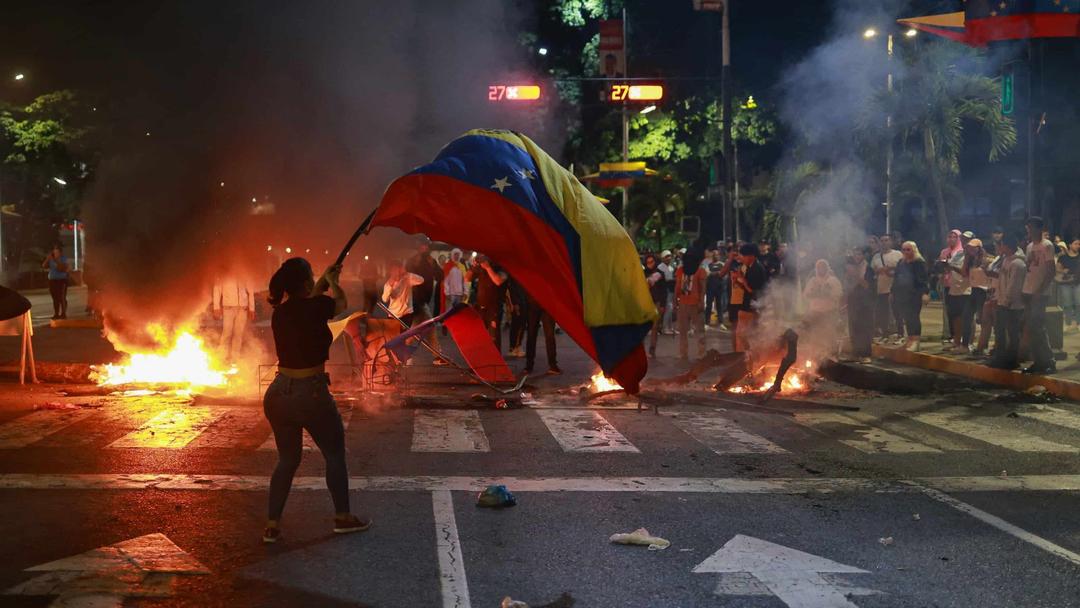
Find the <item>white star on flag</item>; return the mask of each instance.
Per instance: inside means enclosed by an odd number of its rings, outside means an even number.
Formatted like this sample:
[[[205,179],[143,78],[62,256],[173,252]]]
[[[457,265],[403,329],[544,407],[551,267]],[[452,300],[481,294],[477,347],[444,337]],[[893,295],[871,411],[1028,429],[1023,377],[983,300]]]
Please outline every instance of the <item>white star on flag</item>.
[[[522,177],[523,179],[527,179],[531,180],[535,179],[535,172],[530,169],[523,168],[516,171],[516,173]]]
[[[507,177],[503,177],[495,180],[492,186],[489,187],[492,189],[498,189],[501,194],[504,190],[512,185]]]

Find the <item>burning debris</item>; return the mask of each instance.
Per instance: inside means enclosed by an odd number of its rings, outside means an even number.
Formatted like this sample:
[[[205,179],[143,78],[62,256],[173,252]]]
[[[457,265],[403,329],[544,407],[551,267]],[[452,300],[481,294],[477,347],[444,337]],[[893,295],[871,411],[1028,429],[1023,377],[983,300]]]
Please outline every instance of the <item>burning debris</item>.
[[[101,387],[112,387],[128,389],[128,394],[164,389],[197,392],[208,388],[223,389],[228,387],[230,379],[238,373],[238,367],[223,365],[189,325],[171,332],[161,324],[151,324],[146,327],[147,334],[152,338],[154,347],[130,347],[116,343],[116,348],[126,353],[125,360],[118,364],[106,364],[92,367],[90,379]]]

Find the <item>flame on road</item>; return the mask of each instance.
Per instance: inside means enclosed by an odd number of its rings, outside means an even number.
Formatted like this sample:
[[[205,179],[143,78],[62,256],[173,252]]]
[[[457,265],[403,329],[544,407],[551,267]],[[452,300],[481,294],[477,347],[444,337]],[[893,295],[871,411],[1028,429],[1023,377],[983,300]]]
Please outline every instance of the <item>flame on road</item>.
[[[804,371],[795,366],[789,369],[782,382],[780,393],[785,394],[802,393],[810,390],[810,378],[814,365],[812,361],[806,361]],[[759,385],[748,383],[729,388],[728,392],[735,394],[744,394],[763,393],[771,389],[777,368],[775,366],[762,372],[768,374],[768,379]]]
[[[184,328],[171,333],[159,324],[147,325],[147,332],[159,346],[151,350],[136,353],[119,345],[117,347],[128,354],[122,363],[94,366],[91,379],[101,386],[134,385],[168,385],[188,390],[210,387],[226,387],[229,377],[237,373],[236,367],[228,368],[219,362],[200,338],[189,329]]]
[[[596,393],[623,390],[621,386],[613,380],[604,375],[603,371],[599,371],[591,376],[590,385],[592,392]]]

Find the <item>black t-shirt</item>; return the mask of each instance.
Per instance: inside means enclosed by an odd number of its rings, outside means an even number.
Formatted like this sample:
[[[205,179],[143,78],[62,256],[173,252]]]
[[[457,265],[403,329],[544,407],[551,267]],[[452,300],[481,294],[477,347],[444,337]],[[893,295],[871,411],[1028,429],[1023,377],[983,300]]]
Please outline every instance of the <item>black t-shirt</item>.
[[[501,285],[496,285],[486,270],[478,265],[473,272],[477,282],[475,306],[479,309],[484,310],[498,310],[502,303],[505,291],[506,281]],[[497,274],[503,272],[500,267],[493,265],[493,269]]]
[[[666,306],[667,296],[668,291],[667,282],[664,278],[663,272],[656,268],[650,269],[646,267],[644,270],[645,277],[647,280],[657,273],[661,277],[654,283],[649,286],[650,295],[655,305],[659,307]]]
[[[1065,284],[1076,284],[1080,278],[1080,255],[1076,256],[1071,256],[1067,253],[1058,256],[1058,263],[1062,265],[1066,270],[1066,274],[1062,277]]]
[[[414,308],[428,304],[432,299],[436,282],[442,280],[442,273],[436,261],[428,255],[420,254],[411,258],[406,266],[406,270],[424,278],[424,283],[413,287],[412,292]]]
[[[754,304],[763,296],[765,288],[768,282],[768,272],[760,261],[755,261],[754,264],[748,267],[745,272],[746,281],[752,291],[744,296],[742,307],[743,311],[755,311]]]
[[[328,360],[332,336],[327,322],[335,316],[335,302],[330,296],[321,295],[310,298],[291,298],[274,309],[271,322],[279,366],[292,369],[305,369],[320,365]]]
[[[713,273],[719,273],[725,265],[725,261],[711,261],[708,265],[708,269],[709,275],[706,281],[706,289],[710,292],[719,292],[723,288],[724,278]]]

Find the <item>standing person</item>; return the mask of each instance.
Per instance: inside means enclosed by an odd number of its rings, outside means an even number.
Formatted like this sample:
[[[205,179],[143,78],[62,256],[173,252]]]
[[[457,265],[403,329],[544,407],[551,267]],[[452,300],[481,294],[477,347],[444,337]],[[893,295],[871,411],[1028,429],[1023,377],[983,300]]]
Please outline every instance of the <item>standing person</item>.
[[[953,229],[947,234],[947,245],[940,253],[937,260],[937,268],[941,273],[941,284],[940,294],[942,303],[943,325],[942,344],[950,344],[953,336],[949,319],[947,302],[949,290],[952,282],[952,273],[948,269],[949,261],[957,252],[962,250],[961,239],[961,230]]]
[[[1058,299],[1064,313],[1066,326],[1066,331],[1077,331],[1080,327],[1080,238],[1072,240],[1065,252],[1058,256],[1057,266],[1059,271],[1055,279],[1057,283],[1059,297]]]
[[[996,226],[992,229],[991,236],[993,250],[997,256],[1001,256],[1001,246],[1004,236],[1004,228],[1000,226]]]
[[[965,261],[962,272],[971,285],[971,296],[968,302],[968,307],[964,312],[964,333],[968,341],[969,348],[973,354],[981,357],[984,353],[977,346],[975,342],[975,323],[981,326],[986,323],[982,313],[990,285],[990,277],[986,274],[987,258],[980,239],[970,239],[965,248]]]
[[[49,290],[53,305],[54,311],[53,319],[66,319],[67,305],[67,293],[69,278],[69,267],[68,260],[63,253],[63,246],[60,242],[56,242],[48,255],[42,263],[41,267],[48,270],[48,277]]]
[[[876,292],[874,313],[875,331],[877,335],[883,342],[892,341],[900,345],[902,337],[892,330],[894,317],[890,304],[890,300],[895,269],[903,257],[901,252],[894,250],[891,235],[886,234],[879,237],[879,249],[870,262],[875,275]]]
[[[341,417],[329,389],[329,377],[325,370],[332,338],[327,322],[347,308],[346,298],[339,284],[340,266],[331,266],[316,284],[309,262],[302,258],[290,258],[282,264],[270,280],[268,301],[274,309],[271,324],[278,361],[278,373],[264,395],[264,413],[272,428],[278,453],[278,462],[271,477],[268,500],[268,520],[263,533],[263,542],[274,543],[280,538],[280,521],[296,469],[300,464],[303,451],[303,430],[307,431],[320,450],[326,463],[326,482],[336,511],[333,529],[336,534],[367,530],[371,524],[370,518],[356,516],[350,512],[344,429]]]
[[[871,363],[871,348],[873,332],[873,311],[875,284],[875,275],[867,260],[867,256],[871,254],[871,248],[854,248],[846,261],[845,280],[849,333],[852,356],[861,363]]]
[[[684,264],[675,271],[676,313],[679,336],[679,356],[682,361],[688,360],[689,332],[693,324],[698,340],[698,358],[705,355],[705,331],[701,309],[704,296],[707,273],[702,267],[702,255],[696,248],[683,255]]]
[[[733,245],[729,250],[727,262],[720,272],[722,278],[727,278],[729,294],[728,305],[728,323],[731,331],[732,351],[739,352],[738,331],[738,313],[742,308],[745,297],[745,293],[740,283],[735,280],[736,274],[742,272],[743,268],[738,248]]]
[[[992,250],[986,249],[987,259],[985,272],[988,279],[988,287],[985,302],[982,309],[982,323],[976,348],[976,353],[986,353],[990,343],[990,338],[996,327],[996,318],[997,292],[999,285],[999,276],[1000,267],[1004,260],[1001,243],[994,244]],[[988,354],[993,357],[993,351]]]
[[[778,312],[781,319],[789,319],[796,316],[798,309],[797,303],[798,287],[798,265],[796,259],[796,255],[792,253],[788,243],[780,243],[777,249],[776,254],[779,265],[779,271],[776,277],[777,283],[783,290],[785,296],[781,301],[783,309]]]
[[[399,260],[391,260],[387,266],[389,274],[382,291],[382,300],[392,314],[406,324],[411,326],[414,312],[413,293],[413,288],[424,283],[425,279],[421,276],[406,271],[403,263]]]
[[[716,315],[718,325],[723,326],[723,319],[725,311],[722,306],[724,286],[725,282],[721,274],[724,267],[724,262],[718,249],[713,249],[705,263],[707,272],[705,305],[704,314],[705,325],[709,325],[714,311]]]
[[[418,248],[417,252],[406,264],[407,271],[424,279],[422,283],[412,288],[412,294],[413,316],[410,325],[420,324],[432,318],[432,313],[437,286],[443,281],[442,269],[431,255],[429,244],[423,243]],[[437,351],[439,347],[438,332],[431,332],[430,339],[432,345]]]
[[[658,267],[663,274],[667,290],[666,305],[662,319],[662,333],[669,334],[673,333],[672,328],[672,319],[674,312],[674,278],[675,268],[671,250],[663,250],[660,255],[660,263]]]
[[[222,330],[218,347],[227,362],[233,362],[241,353],[246,326],[249,320],[255,320],[255,306],[254,291],[248,288],[247,283],[232,276],[228,276],[216,281],[212,289],[212,309],[214,317],[222,320]]]
[[[526,333],[530,316],[530,307],[533,303],[519,282],[510,276],[508,283],[507,293],[509,297],[510,319],[509,334],[510,344],[508,353],[510,357],[522,357],[526,355],[523,347],[523,339]]]
[[[465,270],[464,265],[460,263],[462,252],[458,249],[454,249],[451,254],[451,258],[443,267],[444,276],[443,283],[443,293],[445,300],[445,310],[449,310],[455,305],[464,301],[466,292]]]
[[[658,316],[650,332],[649,351],[649,356],[655,358],[658,336],[667,304],[667,285],[663,274],[659,269],[656,255],[648,254],[645,258],[645,266],[644,271],[646,280],[649,286],[650,295],[657,309]]]
[[[739,251],[743,270],[732,270],[732,276],[733,284],[737,283],[743,293],[742,302],[738,311],[738,319],[735,333],[736,339],[736,352],[748,352],[750,348],[749,339],[756,327],[765,290],[768,283],[768,274],[762,263],[758,260],[759,250],[757,246],[749,243],[742,245]]]
[[[815,273],[808,281],[802,293],[807,305],[807,314],[805,324],[815,334],[810,343],[831,349],[836,343],[836,323],[840,310],[840,303],[843,296],[843,287],[826,260],[820,258],[815,264]]]
[[[1031,366],[1023,370],[1026,374],[1040,374],[1056,372],[1056,367],[1046,330],[1046,304],[1055,273],[1054,246],[1044,235],[1044,223],[1041,218],[1032,216],[1025,224],[1030,242],[1026,250],[1027,270],[1022,291],[1025,302],[1025,313],[1024,328],[1028,336],[1030,350],[1033,361]]]
[[[891,289],[893,306],[900,316],[902,327],[898,333],[906,332],[906,340],[903,345],[905,349],[918,353],[920,346],[922,329],[920,316],[923,305],[929,300],[929,282],[927,265],[915,242],[907,241],[900,246],[902,258],[895,268]]]
[[[949,287],[945,303],[952,339],[952,352],[967,353],[967,347],[970,342],[970,336],[964,334],[964,313],[969,307],[968,303],[971,297],[971,288],[969,280],[963,273],[963,269],[966,257],[965,248],[968,241],[970,232],[965,232],[960,237],[961,247],[955,251],[947,262],[945,270],[949,279]]]
[[[527,322],[525,355],[526,359],[525,371],[527,375],[533,372],[540,324],[544,326],[545,349],[548,363],[547,375],[558,375],[562,373],[557,362],[557,351],[554,319],[549,313],[541,308],[536,300],[527,294]]]
[[[508,275],[500,269],[492,265],[490,259],[485,256],[477,256],[466,275],[466,281],[476,280],[476,296],[473,303],[480,315],[500,355],[502,351],[501,325],[505,285]]]
[[[1003,237],[999,257],[1002,261],[998,270],[998,282],[995,293],[996,300],[995,315],[995,345],[989,366],[998,369],[1014,370],[1019,366],[1019,355],[1024,306],[1023,288],[1027,272],[1027,266],[1020,250],[1015,236],[1008,234]]]

